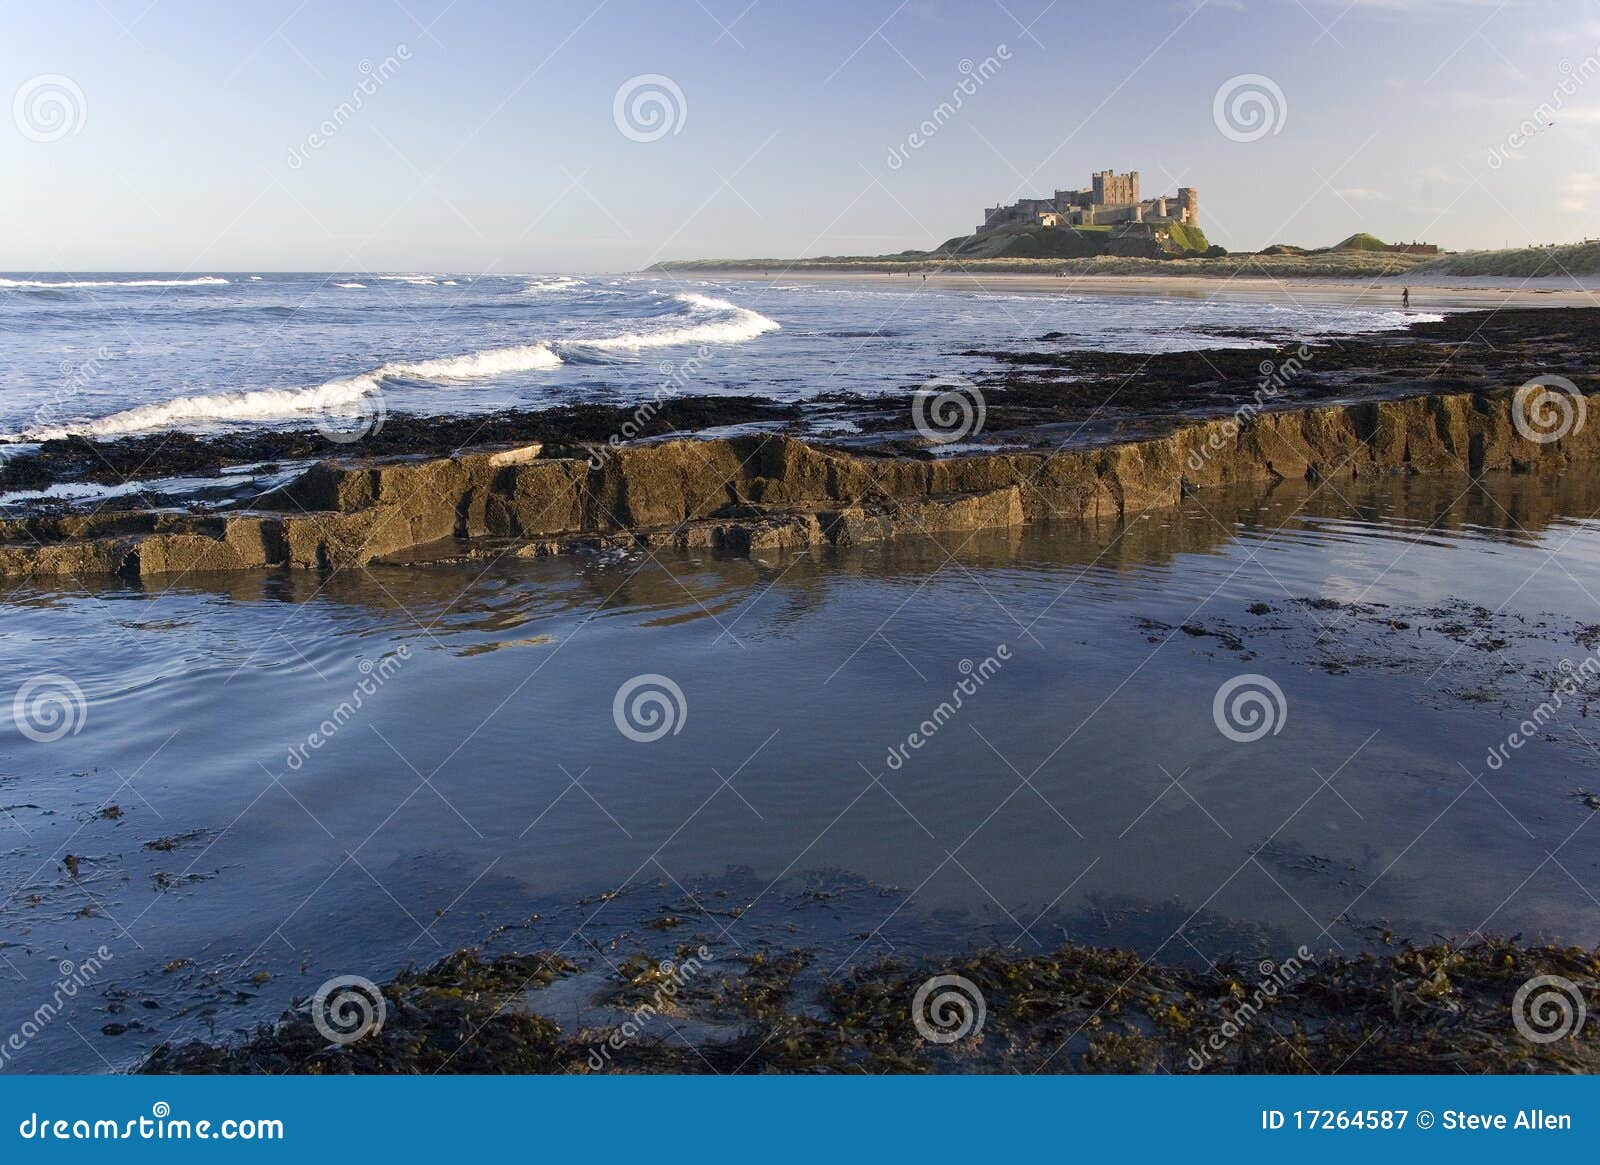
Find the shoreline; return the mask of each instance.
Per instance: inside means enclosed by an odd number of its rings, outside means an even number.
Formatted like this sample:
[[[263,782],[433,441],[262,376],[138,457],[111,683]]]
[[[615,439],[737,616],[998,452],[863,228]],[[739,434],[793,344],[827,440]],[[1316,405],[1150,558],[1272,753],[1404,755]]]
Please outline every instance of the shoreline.
[[[1050,275],[1013,272],[943,272],[929,275],[838,270],[786,269],[776,266],[765,271],[731,267],[672,268],[654,273],[666,277],[779,284],[796,282],[851,287],[876,286],[891,290],[903,289],[1073,296],[1086,294],[1282,303],[1315,303],[1400,309],[1401,289],[1411,288],[1411,310],[1419,312],[1496,307],[1600,306],[1600,289],[1576,289],[1564,280],[1507,280],[1508,286],[1495,286],[1478,277],[1383,276],[1365,280],[1331,277],[1210,276],[1187,274],[1161,275]],[[1444,278],[1464,280],[1462,284],[1441,282]]]
[[[380,987],[367,981],[331,999],[313,999],[241,1038],[159,1045],[134,1070],[141,1074],[629,1073],[926,1073],[1017,1072],[1181,1074],[1255,1073],[1348,1074],[1455,1071],[1465,1055],[1482,1071],[1589,1074],[1600,1068],[1600,1027],[1592,1024],[1559,1041],[1527,1039],[1510,1016],[1513,996],[1530,975],[1556,976],[1569,986],[1592,978],[1596,954],[1584,949],[1481,937],[1465,943],[1394,944],[1382,955],[1341,956],[1300,946],[1280,961],[1227,960],[1207,970],[1144,959],[1130,950],[1070,943],[1036,956],[986,948],[941,961],[892,958],[818,985],[816,951],[796,947],[717,957],[698,933],[663,950],[588,965],[554,952],[460,950],[424,970],[404,972]],[[545,995],[569,995],[592,989],[591,1020],[568,1025],[551,1018]],[[330,1025],[347,1033],[330,1044]]]

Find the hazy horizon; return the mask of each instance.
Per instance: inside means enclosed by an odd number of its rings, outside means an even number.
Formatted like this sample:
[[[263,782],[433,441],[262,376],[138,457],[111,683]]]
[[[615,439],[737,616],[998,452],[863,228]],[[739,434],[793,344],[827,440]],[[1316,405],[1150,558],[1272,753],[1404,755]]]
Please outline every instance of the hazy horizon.
[[[1198,186],[1201,222],[1212,242],[1240,251],[1280,242],[1325,247],[1358,230],[1460,250],[1580,240],[1599,202],[1600,7],[1547,0],[1215,0],[1085,13],[1074,3],[816,3],[803,10],[744,0],[649,6],[615,0],[597,5],[371,0],[322,14],[288,2],[226,15],[180,0],[10,6],[13,35],[0,50],[12,118],[0,128],[0,155],[15,178],[0,193],[11,231],[0,251],[0,271],[627,272],[663,259],[808,257],[921,249],[973,230],[984,206],[1086,185],[1094,169],[1140,170],[1145,197]]]

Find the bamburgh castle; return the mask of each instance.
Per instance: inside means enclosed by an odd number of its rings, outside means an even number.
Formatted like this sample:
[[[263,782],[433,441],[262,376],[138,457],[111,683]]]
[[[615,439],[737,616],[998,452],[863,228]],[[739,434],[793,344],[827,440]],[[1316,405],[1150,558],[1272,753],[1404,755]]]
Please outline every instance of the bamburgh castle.
[[[1022,199],[1011,205],[986,208],[984,223],[976,229],[980,232],[1014,226],[1062,227],[1135,223],[1178,223],[1198,226],[1198,192],[1194,187],[1180,187],[1176,194],[1141,200],[1138,170],[1121,174],[1109,170],[1093,173],[1091,188],[1084,190],[1057,190],[1051,199]]]

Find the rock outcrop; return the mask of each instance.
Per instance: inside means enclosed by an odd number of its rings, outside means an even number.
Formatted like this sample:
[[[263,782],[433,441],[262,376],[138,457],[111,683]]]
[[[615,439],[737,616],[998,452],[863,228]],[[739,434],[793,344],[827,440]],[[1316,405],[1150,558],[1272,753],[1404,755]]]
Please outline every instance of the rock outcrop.
[[[773,435],[673,441],[597,451],[593,458],[547,455],[538,446],[381,463],[322,462],[244,508],[205,514],[128,511],[0,520],[0,576],[121,574],[135,576],[280,567],[339,570],[396,556],[448,558],[475,552],[553,553],[578,546],[641,543],[749,554],[784,553],[821,545],[859,545],[906,534],[938,535],[1032,522],[1118,517],[1175,504],[1190,491],[1298,478],[1320,480],[1402,473],[1553,472],[1600,456],[1599,425],[1578,424],[1558,440],[1536,442],[1517,431],[1511,394],[1453,394],[1265,413],[1242,422],[1232,417],[1186,425],[1165,436],[1051,452],[1024,452],[928,459],[844,453]]]

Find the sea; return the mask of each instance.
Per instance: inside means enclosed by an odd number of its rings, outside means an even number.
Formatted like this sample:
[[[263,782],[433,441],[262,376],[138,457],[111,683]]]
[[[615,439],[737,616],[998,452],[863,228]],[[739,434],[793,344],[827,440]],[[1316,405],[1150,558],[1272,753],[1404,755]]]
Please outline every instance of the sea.
[[[6,1072],[123,1072],[162,1041],[236,1039],[350,975],[379,983],[466,946],[560,953],[583,971],[528,1002],[570,1029],[620,1020],[600,999],[620,963],[703,947],[719,975],[737,975],[757,955],[801,952],[809,991],[882,958],[945,962],[977,946],[1035,954],[1072,941],[1188,965],[1361,954],[1402,943],[1506,935],[1592,945],[1600,940],[1600,739],[1590,709],[1600,692],[1600,489],[1581,475],[1490,477],[1478,482],[1420,477],[1284,483],[1255,493],[1197,496],[1140,517],[737,559],[660,549],[311,571],[13,581],[0,588],[0,1040]],[[215,275],[8,276],[0,286],[0,427],[14,439],[294,425],[381,391],[390,411],[449,414],[653,394],[668,374],[696,393],[753,393],[802,403],[828,393],[898,393],[932,374],[981,366],[962,352],[1061,332],[1083,348],[1158,351],[1399,328],[1407,318],[1382,309],[1147,297],[954,293],[898,284],[829,286],[631,276]]]

